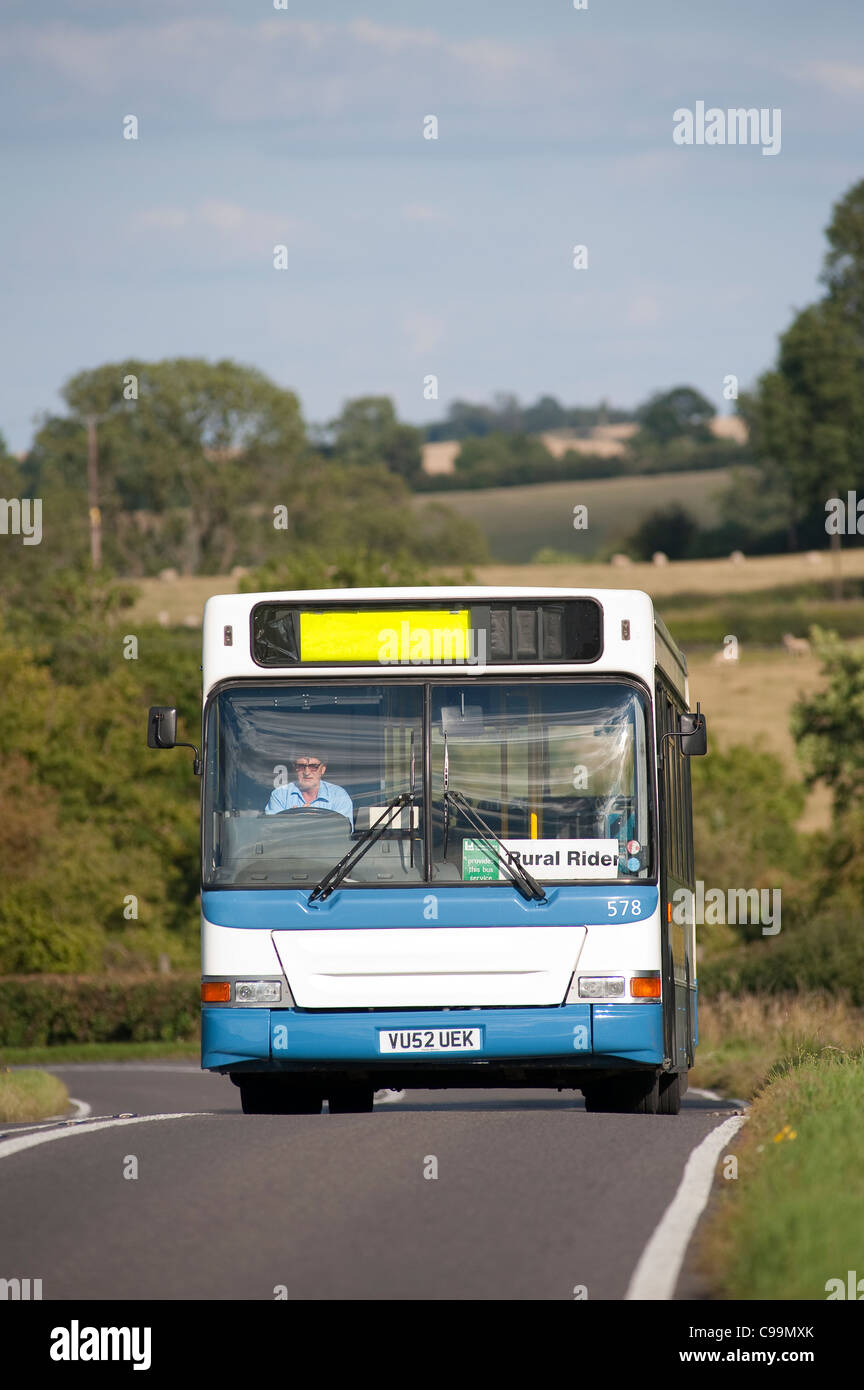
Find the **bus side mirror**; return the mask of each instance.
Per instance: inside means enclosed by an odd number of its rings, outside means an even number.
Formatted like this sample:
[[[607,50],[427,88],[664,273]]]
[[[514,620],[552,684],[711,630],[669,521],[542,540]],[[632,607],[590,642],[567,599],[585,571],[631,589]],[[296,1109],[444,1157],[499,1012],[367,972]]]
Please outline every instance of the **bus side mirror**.
[[[201,763],[199,750],[195,745],[177,740],[177,711],[175,707],[163,707],[155,706],[149,708],[147,739],[148,747],[158,749],[169,749],[177,747],[187,747],[192,749],[195,755],[193,770],[196,776],[201,774]]]
[[[177,719],[177,710],[173,707],[161,707],[155,706],[149,708],[147,738],[148,747],[159,749],[169,749],[176,747]]]
[[[684,756],[701,756],[707,754],[707,730],[705,717],[698,708],[696,713],[682,713],[679,718],[680,750]]]

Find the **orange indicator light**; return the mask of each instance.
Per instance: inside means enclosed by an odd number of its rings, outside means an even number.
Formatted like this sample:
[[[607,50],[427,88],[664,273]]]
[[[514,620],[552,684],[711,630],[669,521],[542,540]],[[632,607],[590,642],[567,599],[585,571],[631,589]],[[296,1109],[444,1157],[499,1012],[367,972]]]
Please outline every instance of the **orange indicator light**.
[[[205,1003],[213,1003],[230,1002],[231,992],[231,986],[229,981],[206,981],[201,983],[201,1001]]]
[[[661,994],[661,982],[659,978],[643,977],[631,978],[630,987],[630,995],[635,998],[659,998]]]

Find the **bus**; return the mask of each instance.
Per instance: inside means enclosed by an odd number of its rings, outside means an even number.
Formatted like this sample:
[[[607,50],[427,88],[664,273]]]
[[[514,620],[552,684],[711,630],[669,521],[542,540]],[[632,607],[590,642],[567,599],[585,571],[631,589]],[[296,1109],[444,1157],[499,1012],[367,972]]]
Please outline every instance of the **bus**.
[[[643,591],[462,587],[414,587],[223,595],[207,601],[203,625],[202,746],[178,744],[176,707],[151,707],[147,741],[152,748],[192,747],[201,784],[202,1068],[231,1077],[246,1114],[333,1113],[372,1111],[375,1094],[408,1089],[528,1087],[581,1091],[588,1111],[678,1114],[697,1043],[697,984],[693,905],[694,877],[689,757],[706,752],[705,715],[690,710],[686,662]]]

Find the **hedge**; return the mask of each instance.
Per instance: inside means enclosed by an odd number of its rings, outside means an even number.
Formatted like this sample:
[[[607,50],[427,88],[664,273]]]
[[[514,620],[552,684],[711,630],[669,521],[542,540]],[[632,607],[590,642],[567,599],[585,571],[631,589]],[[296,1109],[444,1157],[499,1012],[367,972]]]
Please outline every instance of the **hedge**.
[[[185,974],[167,975],[137,975],[99,976],[38,975],[0,977],[0,1047],[44,1046],[62,1043],[176,1041],[192,1041],[198,1037],[200,1025],[200,975]]]
[[[855,1007],[864,1006],[864,937],[859,918],[851,914],[848,918],[817,920],[808,925],[797,927],[769,941],[751,943],[699,966],[699,989],[707,998],[723,994],[771,994],[818,990],[830,995],[846,995]]]

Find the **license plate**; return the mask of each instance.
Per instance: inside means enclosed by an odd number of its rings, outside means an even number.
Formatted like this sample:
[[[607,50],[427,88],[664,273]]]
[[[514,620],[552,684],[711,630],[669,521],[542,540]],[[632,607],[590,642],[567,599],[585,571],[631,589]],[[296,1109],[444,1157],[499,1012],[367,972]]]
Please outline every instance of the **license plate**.
[[[379,1030],[379,1053],[421,1053],[462,1052],[482,1050],[482,1030],[478,1027],[465,1028],[444,1028],[405,1030]]]

